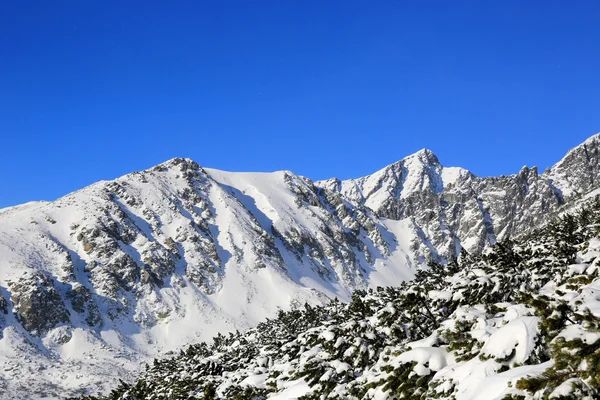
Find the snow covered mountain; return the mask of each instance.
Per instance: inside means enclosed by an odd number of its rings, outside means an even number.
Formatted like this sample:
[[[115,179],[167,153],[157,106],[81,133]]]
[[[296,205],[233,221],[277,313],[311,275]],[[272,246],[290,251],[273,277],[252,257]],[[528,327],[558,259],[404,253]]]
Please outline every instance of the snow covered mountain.
[[[494,177],[478,177],[463,168],[442,166],[435,155],[430,150],[422,150],[367,177],[342,181],[334,178],[326,181],[316,182],[317,186],[339,193],[346,199],[356,205],[363,205],[372,210],[378,217],[398,220],[411,219],[424,240],[414,245],[422,247],[417,254],[449,255],[463,247],[470,252],[479,252],[486,246],[513,236],[537,226],[564,204],[582,196],[600,185],[600,168],[599,163],[600,135],[595,135],[571,151],[552,168],[540,174],[536,168],[523,167],[517,175]],[[428,244],[428,249],[423,248],[422,244]]]
[[[461,168],[444,168],[433,153],[425,149],[366,177],[345,181],[333,179],[316,183],[287,171],[271,173],[234,173],[202,168],[190,159],[174,159],[146,171],[133,173],[112,181],[97,183],[52,202],[35,202],[0,210],[0,392],[9,398],[26,392],[28,398],[45,395],[52,397],[77,395],[83,387],[104,391],[118,379],[140,368],[140,363],[163,352],[213,337],[216,333],[251,327],[281,309],[289,309],[305,303],[319,304],[335,296],[347,301],[355,289],[399,284],[412,278],[429,257],[441,261],[456,255],[463,248],[476,253],[491,243],[525,232],[598,188],[600,135],[595,135],[568,153],[559,163],[544,173],[525,167],[516,175],[482,179]]]

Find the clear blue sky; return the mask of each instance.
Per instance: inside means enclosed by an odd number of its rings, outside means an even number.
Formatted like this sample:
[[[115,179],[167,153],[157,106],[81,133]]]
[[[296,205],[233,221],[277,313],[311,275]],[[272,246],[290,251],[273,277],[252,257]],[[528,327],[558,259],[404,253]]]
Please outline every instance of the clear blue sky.
[[[41,199],[50,200],[101,179],[110,179],[135,170],[141,170],[176,156],[191,157],[204,166],[228,170],[259,171],[289,169],[313,179],[355,177],[368,174],[424,147],[432,149],[444,165],[460,165],[480,175],[511,174],[525,165],[550,166],[569,149],[600,130],[600,2],[588,1],[303,1],[31,1],[0,1],[0,207]]]

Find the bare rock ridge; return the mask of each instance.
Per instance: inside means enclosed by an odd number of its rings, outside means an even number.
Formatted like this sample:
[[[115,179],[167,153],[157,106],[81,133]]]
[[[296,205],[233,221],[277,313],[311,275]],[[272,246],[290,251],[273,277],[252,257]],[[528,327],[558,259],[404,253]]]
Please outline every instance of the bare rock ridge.
[[[428,250],[435,256],[448,256],[464,247],[471,252],[480,252],[485,246],[518,234],[539,224],[548,216],[560,209],[562,205],[588,193],[598,187],[600,172],[599,159],[600,135],[595,135],[570,151],[562,160],[549,170],[540,174],[537,168],[524,167],[518,174],[498,177],[478,177],[466,170],[456,167],[443,167],[431,151],[424,149],[367,177],[342,181],[335,178],[315,183],[320,187],[337,192],[354,204],[367,206],[377,217],[398,220],[411,218],[432,244]],[[419,254],[426,254],[427,250],[423,249]]]
[[[315,182],[287,171],[268,173],[235,173],[203,168],[190,159],[173,159],[150,169],[92,185],[51,202],[36,202],[0,210],[0,367],[0,390],[17,396],[23,389],[56,397],[76,395],[83,386],[104,390],[124,374],[140,369],[140,362],[188,343],[206,340],[219,332],[248,328],[278,311],[305,303],[319,303],[335,296],[347,300],[354,289],[397,284],[412,277],[429,257],[443,261],[462,251],[477,252],[496,242],[525,232],[598,189],[600,173],[599,157],[600,135],[595,135],[566,154],[556,165],[543,173],[525,167],[516,175],[481,178],[459,167],[444,167],[430,149],[420,151],[365,177],[343,181],[337,179]]]

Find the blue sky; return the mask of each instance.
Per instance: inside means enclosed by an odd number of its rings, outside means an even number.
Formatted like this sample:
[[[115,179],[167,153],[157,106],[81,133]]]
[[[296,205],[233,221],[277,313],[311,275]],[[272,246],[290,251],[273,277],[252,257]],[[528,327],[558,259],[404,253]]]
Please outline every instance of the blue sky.
[[[600,130],[600,35],[597,25],[600,3],[593,1],[563,2],[543,1],[388,1],[160,1],[0,1],[0,207],[41,199],[50,200],[102,179],[110,179],[135,170],[141,170],[176,156],[190,157],[205,166],[228,170],[261,171],[288,169],[314,179],[355,177],[368,174],[424,147],[434,150],[444,165],[460,165],[480,175],[514,174],[524,165],[550,166],[569,149]]]

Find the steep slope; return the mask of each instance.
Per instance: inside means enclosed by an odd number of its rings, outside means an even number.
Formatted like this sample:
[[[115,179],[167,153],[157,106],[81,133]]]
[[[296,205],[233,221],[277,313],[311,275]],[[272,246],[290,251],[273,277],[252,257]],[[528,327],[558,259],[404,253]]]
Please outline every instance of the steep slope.
[[[522,170],[519,174],[501,178],[479,178],[461,168],[444,168],[429,150],[418,152],[367,177],[343,182],[335,179],[316,183],[287,171],[268,173],[233,173],[203,168],[189,159],[173,159],[151,169],[93,185],[52,202],[36,202],[0,210],[0,367],[0,391],[14,397],[21,393],[25,399],[44,395],[52,397],[75,395],[84,389],[103,391],[119,378],[139,369],[143,361],[186,344],[206,340],[221,332],[247,329],[282,310],[294,309],[307,302],[316,306],[336,297],[347,302],[355,290],[396,285],[412,279],[429,258],[442,262],[452,258],[464,247],[475,254],[496,241],[525,232],[546,220],[552,214],[576,204],[597,187],[599,139],[597,135],[571,151],[550,171],[540,175],[535,168]]]

